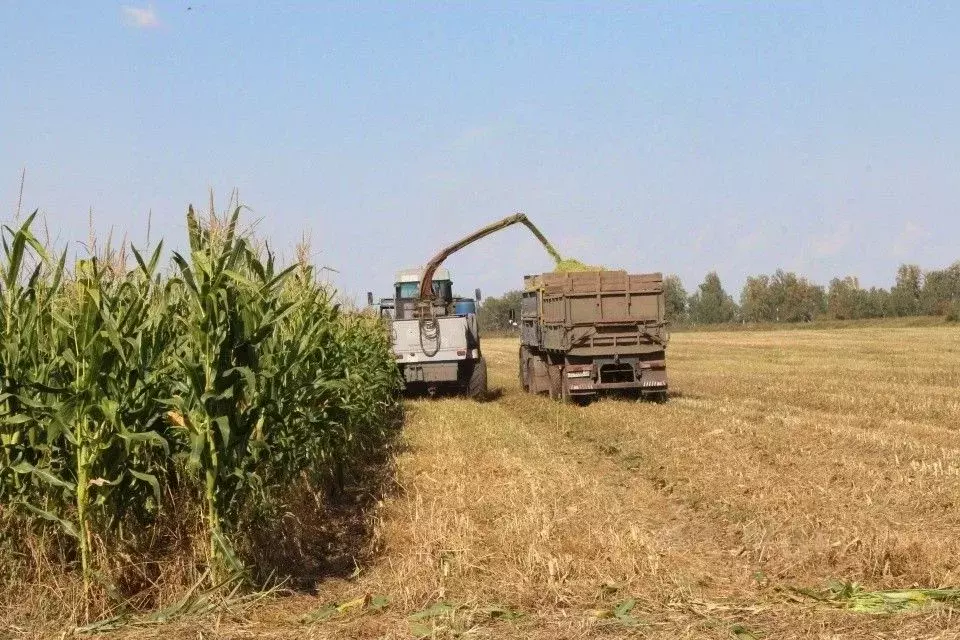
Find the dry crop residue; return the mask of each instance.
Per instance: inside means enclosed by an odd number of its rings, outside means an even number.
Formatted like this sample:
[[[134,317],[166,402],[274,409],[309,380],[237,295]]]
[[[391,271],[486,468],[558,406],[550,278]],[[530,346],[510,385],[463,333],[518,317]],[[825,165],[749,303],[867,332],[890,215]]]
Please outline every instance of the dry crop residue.
[[[379,510],[378,552],[354,580],[320,585],[319,596],[281,600],[235,623],[221,623],[212,637],[408,637],[432,633],[436,637],[511,637],[831,638],[958,637],[954,615],[942,604],[887,617],[856,613],[799,595],[793,588],[821,588],[836,579],[873,589],[960,585],[960,431],[960,331],[956,328],[677,333],[667,353],[674,396],[666,405],[607,400],[585,407],[565,406],[520,392],[516,380],[516,341],[488,340],[483,344],[500,397],[483,403],[460,399],[410,402],[403,451],[396,459],[398,489]],[[346,602],[365,594],[389,598],[387,607],[340,614],[304,625],[301,616],[327,602]],[[176,629],[156,631],[169,639]]]

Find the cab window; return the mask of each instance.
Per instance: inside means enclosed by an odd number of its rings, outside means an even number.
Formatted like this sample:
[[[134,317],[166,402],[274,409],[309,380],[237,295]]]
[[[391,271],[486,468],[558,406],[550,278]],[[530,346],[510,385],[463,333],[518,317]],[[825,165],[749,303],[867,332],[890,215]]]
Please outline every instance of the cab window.
[[[419,283],[415,282],[404,282],[398,284],[398,290],[399,298],[406,299],[413,299],[419,297]],[[452,296],[452,285],[450,280],[434,280],[432,286],[434,295],[444,299],[450,299]]]
[[[405,299],[410,299],[418,297],[419,285],[415,282],[399,283],[399,297]]]

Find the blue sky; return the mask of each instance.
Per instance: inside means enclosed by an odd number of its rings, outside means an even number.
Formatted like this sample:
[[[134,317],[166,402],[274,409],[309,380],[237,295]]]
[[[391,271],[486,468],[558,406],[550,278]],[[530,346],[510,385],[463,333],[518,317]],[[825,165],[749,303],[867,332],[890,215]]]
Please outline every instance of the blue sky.
[[[333,280],[349,297],[373,289],[386,295],[395,270],[423,262],[444,245],[481,225],[522,209],[566,255],[611,268],[678,273],[691,291],[711,269],[736,296],[746,276],[784,267],[824,283],[835,275],[859,275],[863,284],[889,286],[901,261],[936,269],[960,259],[960,7],[957,3],[475,3],[262,3],[213,0],[141,3],[9,1],[0,6],[0,214],[8,220],[16,207],[21,169],[27,168],[23,209],[41,208],[58,242],[84,240],[91,207],[98,231],[143,242],[151,209],[154,235],[181,246],[187,202],[206,203],[211,186],[222,205],[235,187],[262,235],[284,249],[309,232],[317,262],[340,270]],[[524,229],[504,230],[448,260],[461,292],[480,287],[490,295],[520,286],[522,274],[550,269],[549,259]]]

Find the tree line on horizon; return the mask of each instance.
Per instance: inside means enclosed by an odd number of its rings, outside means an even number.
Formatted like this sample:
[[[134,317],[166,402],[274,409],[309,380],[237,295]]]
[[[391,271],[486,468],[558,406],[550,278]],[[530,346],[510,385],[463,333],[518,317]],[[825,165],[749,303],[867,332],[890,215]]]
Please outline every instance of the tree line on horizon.
[[[893,286],[888,289],[880,287],[863,288],[856,276],[834,277],[826,287],[794,272],[777,269],[774,273],[748,276],[737,300],[725,290],[718,274],[711,270],[692,293],[688,293],[680,277],[674,274],[663,277],[667,320],[675,325],[739,323],[785,323],[808,322],[817,319],[844,320],[922,316],[943,316],[951,320],[960,320],[960,260],[945,269],[923,271],[917,264],[903,264],[898,268]],[[510,310],[518,314],[522,291],[510,291],[499,297],[489,297],[481,304],[480,316],[481,329],[489,331],[511,330]]]

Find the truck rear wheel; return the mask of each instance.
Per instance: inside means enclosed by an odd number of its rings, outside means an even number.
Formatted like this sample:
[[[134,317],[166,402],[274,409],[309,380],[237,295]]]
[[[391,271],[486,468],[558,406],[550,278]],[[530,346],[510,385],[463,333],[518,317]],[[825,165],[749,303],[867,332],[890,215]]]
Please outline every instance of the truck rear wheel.
[[[478,398],[486,394],[488,389],[487,380],[487,369],[485,359],[481,357],[474,363],[468,383],[468,393],[471,398]]]

